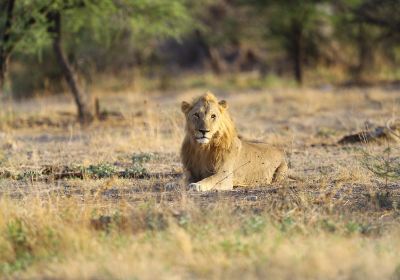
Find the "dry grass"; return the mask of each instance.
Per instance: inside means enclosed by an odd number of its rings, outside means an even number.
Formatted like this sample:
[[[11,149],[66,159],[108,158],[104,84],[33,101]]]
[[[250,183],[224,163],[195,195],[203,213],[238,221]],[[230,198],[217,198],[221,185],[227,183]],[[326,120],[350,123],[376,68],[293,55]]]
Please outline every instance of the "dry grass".
[[[167,183],[181,180],[167,175],[172,172],[181,172],[178,153],[183,131],[183,118],[179,110],[179,101],[198,95],[200,91],[190,91],[166,96],[162,94],[141,95],[130,93],[100,96],[103,107],[123,112],[124,119],[95,123],[90,129],[82,130],[73,121],[73,108],[68,97],[37,99],[19,104],[2,101],[0,118],[0,278],[39,279],[227,279],[400,279],[399,194],[399,183],[379,177],[362,166],[363,151],[373,154],[380,154],[388,145],[379,143],[341,146],[335,144],[343,135],[363,129],[365,122],[380,124],[398,115],[400,92],[380,89],[358,90],[292,90],[274,89],[269,91],[240,93],[216,92],[227,99],[241,135],[279,145],[287,151],[293,174],[304,179],[279,185],[200,194],[191,194],[184,191],[164,191],[163,186]],[[91,169],[95,176],[55,180],[51,175],[42,177],[37,175],[44,165]],[[143,168],[149,173],[163,173],[167,176],[131,179],[116,176],[114,170],[123,170],[130,167]],[[392,157],[399,157],[398,144],[388,144],[393,146]]]

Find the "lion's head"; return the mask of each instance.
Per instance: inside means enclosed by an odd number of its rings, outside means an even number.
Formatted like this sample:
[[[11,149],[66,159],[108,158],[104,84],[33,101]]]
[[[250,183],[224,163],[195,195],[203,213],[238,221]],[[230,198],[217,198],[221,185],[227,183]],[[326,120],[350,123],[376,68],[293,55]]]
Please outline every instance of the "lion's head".
[[[221,142],[225,142],[232,139],[236,133],[235,129],[227,110],[228,106],[225,100],[218,101],[216,97],[211,92],[207,92],[195,100],[191,103],[183,101],[181,107],[182,111],[185,115],[186,119],[186,131],[187,137],[190,137],[192,143],[196,143],[199,145],[203,145],[217,144]]]

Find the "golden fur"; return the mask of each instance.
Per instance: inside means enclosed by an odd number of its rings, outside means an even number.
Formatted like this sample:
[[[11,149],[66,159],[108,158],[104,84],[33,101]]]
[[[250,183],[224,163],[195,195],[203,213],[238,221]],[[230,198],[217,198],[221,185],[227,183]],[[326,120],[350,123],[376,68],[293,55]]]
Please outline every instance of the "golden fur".
[[[225,109],[221,109],[221,122],[221,129],[222,133],[214,137],[209,145],[194,145],[190,139],[187,139],[182,146],[181,154],[183,159],[185,160],[184,165],[192,169],[202,169],[208,166],[213,166],[217,167],[220,166],[225,154],[231,149],[232,144],[232,140],[236,135],[236,130],[229,114],[227,114]],[[207,102],[218,103],[216,98],[211,93],[207,92],[207,93],[194,101],[195,104],[199,102]],[[188,127],[186,124],[186,137],[189,138]],[[190,155],[192,156],[185,156]]]
[[[239,139],[234,125],[229,114],[226,100],[219,101],[212,93],[208,92],[191,103],[182,102],[182,110],[186,118],[186,133],[181,150],[181,157],[190,189],[198,190],[221,189],[232,189],[233,185],[238,186],[248,186],[265,185],[284,178],[287,170],[287,166],[282,152],[264,143],[255,143]]]

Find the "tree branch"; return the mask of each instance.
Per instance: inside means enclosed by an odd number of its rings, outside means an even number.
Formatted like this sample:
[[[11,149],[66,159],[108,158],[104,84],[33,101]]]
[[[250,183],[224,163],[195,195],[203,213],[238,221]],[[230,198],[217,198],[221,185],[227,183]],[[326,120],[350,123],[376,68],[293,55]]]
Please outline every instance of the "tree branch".
[[[24,23],[21,29],[25,31],[20,34],[15,35],[13,44],[9,44],[9,45],[6,52],[11,53],[16,44],[24,37],[26,31],[33,25],[37,22],[36,18],[34,17],[29,17]],[[63,5],[59,10],[59,11],[63,11],[75,8],[80,8],[85,7],[85,2],[83,1],[77,1],[77,2],[73,4],[63,3]],[[51,10],[52,4],[56,1],[54,0],[47,5],[40,8],[38,12],[40,14],[47,17],[48,13],[54,12],[52,8]],[[12,35],[10,31],[8,40],[11,36]],[[15,2],[15,0],[11,0],[9,1]],[[22,14],[21,17],[23,17]]]

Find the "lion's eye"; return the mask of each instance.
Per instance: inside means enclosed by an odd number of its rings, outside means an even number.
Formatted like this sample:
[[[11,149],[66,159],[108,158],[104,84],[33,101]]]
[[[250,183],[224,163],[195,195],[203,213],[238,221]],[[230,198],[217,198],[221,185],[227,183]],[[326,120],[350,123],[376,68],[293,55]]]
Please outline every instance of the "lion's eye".
[[[193,115],[195,118],[199,118],[200,117],[198,113],[196,113]]]
[[[211,116],[212,119],[215,119],[216,117],[215,113],[214,115],[213,113]]]

